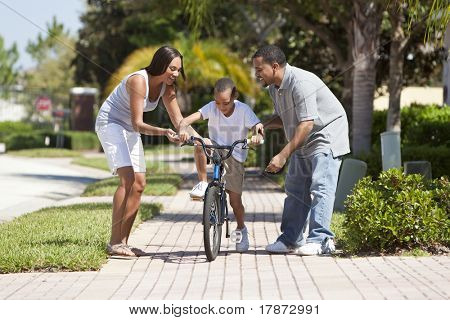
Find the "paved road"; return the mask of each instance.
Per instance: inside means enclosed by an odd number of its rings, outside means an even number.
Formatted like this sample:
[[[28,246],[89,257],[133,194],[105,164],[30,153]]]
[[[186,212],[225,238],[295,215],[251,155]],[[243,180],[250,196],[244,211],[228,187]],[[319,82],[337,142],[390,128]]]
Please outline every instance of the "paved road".
[[[108,172],[103,171],[70,164],[71,159],[67,158],[50,159],[48,158],[36,158],[14,157],[7,155],[0,155],[0,222],[10,220],[22,214],[36,210],[45,207],[55,205],[62,200],[79,196],[83,192],[86,185],[94,181],[111,176]]]
[[[175,197],[143,197],[144,202],[160,202],[165,206],[162,214],[140,225],[130,238],[130,243],[149,252],[150,256],[132,260],[109,259],[99,272],[24,273],[0,275],[0,299],[176,299],[205,299],[209,300],[254,299],[284,300],[289,299],[433,299],[448,300],[450,296],[450,257],[443,256],[415,258],[411,257],[367,257],[350,259],[333,257],[300,257],[292,254],[284,255],[269,255],[264,250],[265,245],[275,239],[279,233],[280,214],[285,195],[267,181],[250,176],[247,180],[243,199],[247,212],[247,226],[250,232],[250,250],[243,254],[237,253],[229,240],[223,238],[221,252],[214,262],[208,264],[203,249],[201,215],[201,203],[189,201],[188,192],[195,181],[187,181]],[[83,201],[111,201],[111,197],[98,197],[93,199],[84,198]],[[76,202],[75,198],[62,203]]]
[[[140,225],[130,237],[130,243],[147,251],[151,255],[133,260],[109,259],[98,272],[65,272],[51,273],[43,272],[0,275],[0,299],[204,299],[213,300],[244,299],[270,299],[274,300],[297,299],[450,299],[450,256],[420,257],[364,257],[351,259],[334,257],[300,257],[296,255],[269,255],[263,250],[266,244],[275,240],[279,234],[281,211],[285,195],[267,179],[249,175],[246,181],[243,199],[246,210],[246,223],[250,233],[250,250],[243,254],[237,253],[229,240],[223,238],[221,252],[214,262],[208,264],[203,249],[201,215],[201,203],[189,201],[188,192],[195,182],[192,174],[181,187],[180,191],[173,197],[143,197],[143,202],[161,202],[164,207],[162,214]],[[60,205],[91,201],[112,202],[112,197],[70,198],[70,194],[92,177],[63,165],[64,170],[57,164],[61,161],[26,161],[2,156],[0,164],[1,179],[10,179],[10,187],[17,179],[31,184],[19,195],[31,202],[35,199],[41,199],[50,194],[57,200],[62,196],[68,199],[58,201]],[[19,174],[3,166],[25,166],[29,166]],[[37,187],[45,186],[47,191],[43,194],[31,188],[32,183]],[[17,194],[2,184],[3,191],[9,194]],[[48,181],[43,185],[32,179]],[[190,172],[187,165],[182,173]],[[15,184],[13,188],[21,188],[20,184]],[[59,183],[59,187],[51,187]],[[49,171],[41,174],[44,169]]]

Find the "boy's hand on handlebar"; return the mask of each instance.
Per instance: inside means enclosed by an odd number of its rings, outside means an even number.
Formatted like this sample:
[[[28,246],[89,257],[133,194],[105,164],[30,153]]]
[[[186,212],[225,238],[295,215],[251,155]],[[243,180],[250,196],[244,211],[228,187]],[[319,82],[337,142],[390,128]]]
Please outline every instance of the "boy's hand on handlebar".
[[[250,144],[253,145],[259,145],[263,143],[264,139],[262,135],[260,134],[256,134],[258,135],[253,135],[250,139]]]
[[[259,124],[256,124],[255,128],[255,132],[260,135],[263,136],[264,136],[264,127],[262,123],[257,123]]]

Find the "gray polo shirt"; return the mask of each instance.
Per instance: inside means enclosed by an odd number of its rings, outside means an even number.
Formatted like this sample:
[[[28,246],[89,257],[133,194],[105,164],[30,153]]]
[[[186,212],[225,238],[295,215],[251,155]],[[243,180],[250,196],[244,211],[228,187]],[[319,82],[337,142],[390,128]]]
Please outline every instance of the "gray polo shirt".
[[[308,120],[314,120],[314,126],[302,145],[295,151],[299,156],[304,157],[310,156],[325,151],[331,150],[333,157],[338,157],[346,154],[350,152],[348,131],[348,123],[345,111],[341,104],[327,86],[313,73],[286,64],[285,71],[282,82],[279,88],[272,84],[269,87],[269,93],[274,103],[275,112],[282,120],[287,141],[291,141],[300,122]]]

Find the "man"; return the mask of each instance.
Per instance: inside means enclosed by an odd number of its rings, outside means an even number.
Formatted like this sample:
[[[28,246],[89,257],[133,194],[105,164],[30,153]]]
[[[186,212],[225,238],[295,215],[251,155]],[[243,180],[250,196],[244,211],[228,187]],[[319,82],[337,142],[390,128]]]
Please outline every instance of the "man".
[[[340,157],[350,152],[348,133],[348,124],[346,114],[341,104],[325,84],[314,74],[287,64],[285,56],[281,49],[271,44],[258,49],[252,59],[257,80],[267,88],[274,104],[274,115],[263,125],[266,129],[283,127],[288,142],[281,152],[273,157],[266,169],[267,172],[274,173],[281,170],[290,156],[290,159],[285,182],[286,197],[283,210],[281,228],[282,233],[275,242],[266,246],[266,251],[273,253],[284,253],[295,252],[300,255],[319,255],[334,252],[334,235],[330,229],[336,188],[341,161]],[[302,235],[309,217],[309,234],[305,240]]]

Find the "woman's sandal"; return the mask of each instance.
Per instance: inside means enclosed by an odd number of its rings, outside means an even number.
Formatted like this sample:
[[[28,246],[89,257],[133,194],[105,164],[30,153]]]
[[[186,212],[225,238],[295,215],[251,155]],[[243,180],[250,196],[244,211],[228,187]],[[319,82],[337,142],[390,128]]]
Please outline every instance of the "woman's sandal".
[[[130,250],[138,257],[144,256],[148,256],[149,254],[146,252],[138,248],[131,246],[127,244],[128,245],[123,245],[125,246]]]
[[[106,247],[106,250],[110,257],[110,258],[125,259],[135,259],[139,256],[133,252],[128,246],[121,243],[112,245],[108,243]]]

